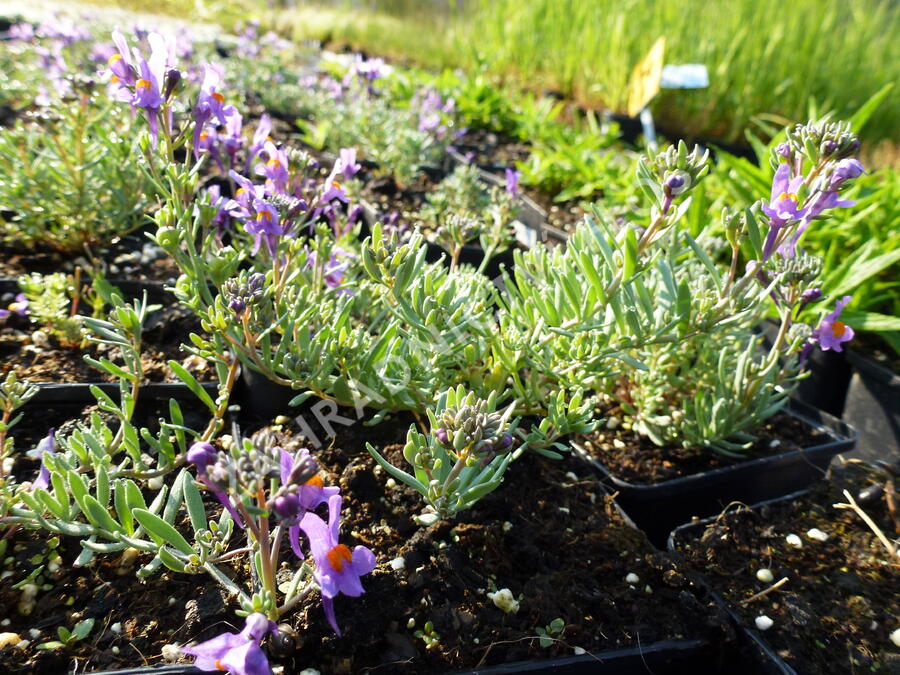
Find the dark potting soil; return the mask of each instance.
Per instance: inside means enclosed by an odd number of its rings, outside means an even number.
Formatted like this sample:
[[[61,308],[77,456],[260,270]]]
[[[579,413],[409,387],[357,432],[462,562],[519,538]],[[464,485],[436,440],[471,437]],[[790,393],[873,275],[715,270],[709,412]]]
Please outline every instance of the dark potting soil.
[[[294,673],[311,666],[324,673],[393,672],[400,673],[446,672],[510,661],[572,654],[576,646],[593,652],[680,638],[707,638],[710,643],[710,673],[733,636],[724,615],[695,588],[668,555],[654,550],[641,533],[629,527],[597,486],[590,469],[573,457],[555,463],[528,454],[513,464],[502,487],[451,522],[439,522],[427,528],[416,526],[411,517],[423,509],[420,497],[404,486],[387,486],[388,477],[364,450],[364,440],[383,448],[391,462],[403,462],[401,452],[407,422],[343,428],[333,444],[316,452],[327,483],[340,484],[344,498],[342,540],[351,547],[359,543],[372,547],[379,565],[362,580],[366,593],[359,598],[337,597],[335,605],[342,638],[331,632],[316,593],[283,619],[299,635],[294,643],[272,653],[271,661]],[[32,641],[27,648],[0,649],[0,671],[54,674],[77,665],[80,670],[160,662],[163,645],[207,639],[224,630],[238,630],[242,622],[233,615],[234,603],[205,576],[193,577],[164,572],[140,583],[133,575],[134,566],[147,562],[149,554],[128,562],[120,555],[99,556],[91,567],[75,570],[69,564],[79,552],[77,541],[61,538],[63,564],[29,617],[12,612],[6,629]],[[73,626],[78,617],[97,617],[97,626],[88,639],[64,651],[43,653],[33,647],[61,625]],[[30,559],[45,547],[29,533],[20,530],[10,541],[16,580],[36,566]],[[485,593],[508,587],[521,605],[516,613],[503,613]],[[559,618],[566,624],[549,647],[541,648],[536,630]],[[286,546],[282,553],[282,575],[289,579],[298,563]],[[3,606],[17,607],[20,595],[6,584],[0,592]],[[431,648],[416,634],[430,620],[435,628]],[[296,443],[290,432],[271,427],[285,447]],[[242,563],[231,572],[246,585],[248,572]],[[638,574],[639,582],[627,583],[628,573]],[[28,637],[31,628],[42,630],[37,639]]]
[[[885,484],[886,474],[878,475],[867,467],[849,465],[799,499],[767,506],[755,512],[744,509],[719,517],[715,523],[676,542],[678,552],[725,598],[747,627],[754,628],[755,619],[764,614],[775,622],[762,636],[798,673],[838,674],[871,672],[900,673],[900,648],[893,645],[888,635],[900,626],[900,558],[891,555],[860,517],[851,510],[835,509],[833,503],[847,503],[845,488],[859,501],[860,490],[877,483]],[[897,548],[900,535],[900,521],[896,494],[889,500],[887,491],[860,505]],[[775,580],[789,579],[782,587],[753,602],[743,602],[770,586],[757,580],[756,573],[760,568],[770,568]],[[823,543],[805,535],[813,527],[829,535]],[[802,539],[801,549],[786,544],[786,535],[794,533]]]
[[[44,339],[35,340],[34,333],[39,327],[22,317],[11,315],[0,327],[0,377],[13,370],[20,380],[35,382],[68,382],[115,381],[114,377],[87,364],[82,358],[86,354],[96,359],[105,357],[121,365],[120,349],[105,344],[69,345],[63,344],[54,336],[42,331]],[[190,344],[189,333],[203,334],[199,320],[185,308],[178,306],[167,306],[150,315],[146,324],[142,342],[142,357],[145,379],[150,382],[180,382],[166,363],[171,359],[183,364],[199,381],[212,381],[215,377],[215,365],[181,350],[181,344]]]
[[[103,273],[110,278],[125,278],[144,281],[159,281],[173,283],[181,273],[172,259],[146,237],[146,232],[155,232],[155,226],[147,225],[110,243],[101,250],[94,251],[102,263]],[[0,249],[0,278],[15,278],[26,273],[37,272],[43,274],[58,272],[72,272],[77,259],[84,256],[83,252],[66,253],[33,251],[27,252]],[[83,267],[89,261],[83,260]]]
[[[604,465],[611,474],[628,483],[644,485],[657,483],[731,465],[752,459],[791,452],[825,442],[828,436],[787,413],[778,413],[753,432],[757,439],[745,453],[744,458],[732,458],[705,448],[685,448],[673,445],[657,446],[648,438],[621,426],[611,429],[607,426],[590,435],[579,438],[579,442],[590,454]],[[607,416],[618,418],[615,411],[610,411]]]

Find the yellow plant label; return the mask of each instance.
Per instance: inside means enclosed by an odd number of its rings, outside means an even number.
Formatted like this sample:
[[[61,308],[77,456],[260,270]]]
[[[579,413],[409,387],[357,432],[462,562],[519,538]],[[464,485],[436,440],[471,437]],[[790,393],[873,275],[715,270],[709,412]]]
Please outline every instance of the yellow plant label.
[[[633,69],[629,84],[628,115],[634,117],[647,105],[660,90],[661,79],[664,62],[665,48],[665,37],[660,37],[653,45],[645,57]]]

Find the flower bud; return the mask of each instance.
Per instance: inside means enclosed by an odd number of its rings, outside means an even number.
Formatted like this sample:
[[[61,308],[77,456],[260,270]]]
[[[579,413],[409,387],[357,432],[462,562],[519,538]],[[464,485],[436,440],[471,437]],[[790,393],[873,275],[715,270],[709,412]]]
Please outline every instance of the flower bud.
[[[808,304],[816,301],[820,299],[822,295],[822,290],[817,287],[816,288],[812,288],[805,291],[801,294],[801,299],[804,304]]]
[[[218,454],[215,448],[209,442],[196,442],[190,448],[187,453],[186,458],[189,463],[196,465],[199,471],[204,471],[210,465],[216,461]]]
[[[277,517],[283,520],[292,520],[300,513],[301,507],[300,496],[295,492],[287,492],[276,497],[272,501],[271,508]]]
[[[174,91],[181,81],[183,79],[180,71],[176,69],[171,69],[166,72],[164,82],[164,90],[163,95],[164,99],[168,101],[171,97]]]

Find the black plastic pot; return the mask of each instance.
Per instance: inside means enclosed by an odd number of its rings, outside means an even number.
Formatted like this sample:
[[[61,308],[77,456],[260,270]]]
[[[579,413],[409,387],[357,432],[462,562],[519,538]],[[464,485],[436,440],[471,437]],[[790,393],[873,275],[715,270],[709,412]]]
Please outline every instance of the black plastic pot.
[[[279,415],[287,415],[294,416],[300,413],[300,409],[289,405],[290,401],[302,392],[272,381],[262,374],[248,367],[242,366],[240,374],[233,389],[231,401],[240,407],[240,419],[246,420],[271,422],[273,418]]]
[[[693,579],[694,583],[705,589],[713,600],[727,613],[736,628],[741,641],[740,647],[754,662],[753,667],[748,672],[770,675],[797,675],[796,671],[776,653],[758,630],[747,626],[744,621],[734,610],[729,603],[702,578],[695,575]],[[715,521],[718,515],[700,520],[680,525],[669,534],[667,541],[667,550],[677,554],[679,541],[700,532],[707,526]],[[770,505],[799,499],[808,493],[805,489],[779,498],[763,501],[747,508],[754,510]]]
[[[515,675],[521,673],[552,673],[556,675],[630,675],[644,673],[662,675],[689,672],[710,672],[703,667],[708,665],[706,643],[698,640],[680,640],[654,643],[639,647],[561,658],[518,662],[465,671],[459,675]],[[95,671],[92,675],[191,675],[203,672],[190,665],[179,664],[170,666],[133,668],[118,670]]]
[[[843,412],[852,370],[851,366],[846,357],[846,352],[825,351],[815,348],[809,355],[805,365],[808,376],[799,383],[792,397],[836,417],[841,417]],[[758,328],[763,337],[763,348],[769,349],[778,332],[778,324],[771,319],[763,322]]]
[[[718,513],[731,502],[738,501],[751,504],[783,496],[807,487],[823,476],[834,456],[852,450],[857,434],[851,427],[830,415],[797,401],[791,400],[786,410],[794,417],[829,436],[828,442],[797,451],[745,461],[728,466],[651,485],[634,484],[617,478],[598,459],[588,458],[600,474],[600,482],[608,491],[618,493],[617,500],[625,511],[656,546],[664,546],[671,530],[694,517],[704,517]]]
[[[848,359],[853,369],[842,418],[858,430],[859,436],[853,456],[872,461],[882,459],[891,461],[900,459],[900,376],[870,360],[852,351],[848,351]]]

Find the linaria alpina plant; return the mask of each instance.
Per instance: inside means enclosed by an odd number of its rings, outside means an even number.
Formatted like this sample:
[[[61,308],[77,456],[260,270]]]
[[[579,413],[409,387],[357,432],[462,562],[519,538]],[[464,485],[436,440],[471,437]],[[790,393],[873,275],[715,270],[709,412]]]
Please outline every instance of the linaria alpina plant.
[[[837,301],[836,309],[817,323],[814,307],[821,299],[821,261],[798,249],[804,231],[833,210],[854,204],[838,196],[864,169],[852,156],[860,145],[845,123],[800,124],[788,132],[788,141],[774,149],[772,161],[777,166],[770,197],[741,213],[726,210],[721,217],[732,262],[726,273],[711,261],[719,253],[713,240],[694,241],[685,231],[670,240],[668,255],[675,274],[675,288],[665,274],[648,275],[660,317],[680,319],[677,329],[680,340],[646,345],[633,353],[647,368],[626,373],[606,395],[620,406],[637,430],[658,444],[674,443],[688,447],[707,446],[725,454],[740,455],[754,438],[752,431],[782,407],[802,374],[803,361],[814,346],[841,351],[841,344],[853,337],[853,330],[837,319],[849,296]],[[670,195],[697,178],[683,168],[687,155],[671,150],[640,169],[645,177],[654,172],[662,181],[664,192],[657,196],[659,213],[667,212]],[[753,331],[773,307],[779,318],[777,335],[765,353],[760,351],[761,337]],[[734,313],[725,321],[709,321],[724,304],[734,307]],[[738,275],[740,256],[747,260],[744,275]]]

